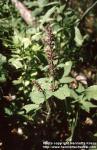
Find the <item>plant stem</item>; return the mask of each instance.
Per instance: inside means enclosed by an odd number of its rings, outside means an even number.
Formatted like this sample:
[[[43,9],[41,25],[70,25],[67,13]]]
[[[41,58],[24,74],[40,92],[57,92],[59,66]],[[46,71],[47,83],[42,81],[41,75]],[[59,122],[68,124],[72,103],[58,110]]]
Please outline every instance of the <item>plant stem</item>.
[[[77,121],[78,121],[78,114],[79,114],[77,110],[76,117],[75,117],[75,120],[74,119],[72,124],[72,131],[71,132],[70,142],[72,142],[73,141],[73,137],[74,137],[75,130],[77,125]],[[74,122],[75,121],[75,122]]]
[[[51,113],[51,108],[49,102],[46,98],[46,93],[44,92],[43,94],[45,99],[47,111],[46,120],[47,122],[49,118]]]
[[[82,21],[88,13],[97,5],[97,0],[94,4],[85,11],[81,19]]]
[[[93,5],[89,7],[84,13],[81,18],[78,22],[78,26],[80,24],[89,12],[97,5],[97,0],[96,2],[92,4]]]
[[[47,111],[46,121],[48,121],[49,118],[51,113],[51,108],[49,103],[47,99],[46,104],[47,109],[48,113]]]

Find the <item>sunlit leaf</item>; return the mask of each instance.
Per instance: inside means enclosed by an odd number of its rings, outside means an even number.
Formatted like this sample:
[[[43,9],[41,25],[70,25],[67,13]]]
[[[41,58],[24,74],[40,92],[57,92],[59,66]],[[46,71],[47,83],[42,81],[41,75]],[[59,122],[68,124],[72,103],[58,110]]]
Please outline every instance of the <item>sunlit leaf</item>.
[[[16,69],[22,68],[23,67],[21,61],[18,59],[11,58],[9,61]]]
[[[39,7],[44,7],[48,2],[48,0],[38,0]]]
[[[13,113],[11,109],[6,107],[4,108],[5,114],[6,114],[10,116],[14,114]]]
[[[23,45],[25,49],[31,45],[31,42],[30,38],[23,38],[21,42]]]
[[[63,77],[60,79],[60,83],[70,83],[75,80],[71,77]]]
[[[0,65],[4,63],[6,63],[6,57],[4,55],[0,54]]]
[[[81,108],[88,112],[90,112],[90,109],[93,108],[97,107],[97,106],[88,101],[81,101],[81,105],[82,103]]]
[[[59,99],[64,100],[65,98],[70,96],[70,89],[69,89],[67,84],[65,85],[64,86],[59,88],[58,90],[54,92],[54,96],[58,98]]]
[[[54,96],[54,93],[52,91],[48,90],[45,91],[46,96],[46,100],[47,100],[53,96]]]
[[[72,63],[73,62],[69,61],[65,63],[64,66],[64,72],[63,76],[68,76],[71,70],[72,64]]]
[[[79,85],[77,89],[75,90],[79,93],[81,93],[85,91],[85,88],[84,87],[80,82]]]
[[[56,7],[55,6],[53,7],[47,11],[47,12],[43,17],[41,21],[41,24],[43,24],[49,20],[51,15],[55,12]]]
[[[32,101],[36,104],[40,104],[44,102],[45,100],[44,94],[41,92],[37,91],[33,91],[30,93],[30,97]]]
[[[51,83],[49,79],[50,78],[41,78],[37,80],[40,85],[41,85],[42,89],[46,89],[45,90],[47,89],[47,91],[50,87]]]
[[[2,72],[0,74],[0,82],[5,82],[6,80],[5,74]]]
[[[28,112],[35,110],[39,108],[39,105],[35,104],[28,104],[24,106],[21,108],[26,110],[26,113],[30,113]]]
[[[97,85],[95,85],[88,87],[86,90],[86,98],[89,99],[96,99],[97,101]]]
[[[81,34],[81,33],[78,27],[75,27],[75,36],[74,41],[75,39],[76,44],[78,47],[82,46],[84,40],[82,35]]]

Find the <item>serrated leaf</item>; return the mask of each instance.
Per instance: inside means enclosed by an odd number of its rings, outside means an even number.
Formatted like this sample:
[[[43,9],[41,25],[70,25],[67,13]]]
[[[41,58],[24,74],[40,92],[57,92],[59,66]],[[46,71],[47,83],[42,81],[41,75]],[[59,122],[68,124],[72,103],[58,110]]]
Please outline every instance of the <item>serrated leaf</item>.
[[[63,75],[64,77],[69,75],[70,71],[71,71],[72,63],[73,62],[69,61],[65,63],[64,66],[64,74]]]
[[[21,108],[26,110],[26,113],[28,113],[33,110],[35,110],[39,108],[39,105],[35,104],[28,104],[24,106]]]
[[[64,100],[65,98],[70,96],[70,89],[69,89],[67,84],[65,85],[64,86],[59,88],[58,90],[54,92],[54,96],[58,98],[59,99]]]
[[[88,87],[86,90],[86,98],[89,99],[97,99],[97,85],[95,85]]]
[[[33,91],[30,93],[30,97],[32,101],[36,104],[40,104],[44,102],[45,100],[44,94],[42,92],[38,91]]]

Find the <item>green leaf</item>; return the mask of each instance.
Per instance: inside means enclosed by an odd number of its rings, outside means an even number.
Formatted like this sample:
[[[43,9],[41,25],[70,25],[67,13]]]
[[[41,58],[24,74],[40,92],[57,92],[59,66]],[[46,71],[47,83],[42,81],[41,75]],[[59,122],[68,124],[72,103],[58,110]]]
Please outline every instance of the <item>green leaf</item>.
[[[31,45],[31,41],[30,38],[22,38],[21,44],[22,43],[24,45],[24,49],[25,49]]]
[[[45,100],[44,94],[42,92],[38,91],[33,91],[30,93],[30,97],[32,101],[36,104],[40,104],[44,102]]]
[[[6,80],[5,72],[6,73],[4,66],[4,63],[6,63],[6,57],[1,54],[0,55],[0,82],[5,82]]]
[[[16,69],[22,68],[23,66],[20,60],[18,59],[11,58],[9,61]]]
[[[60,79],[60,83],[70,83],[75,80],[71,77],[63,77]]]
[[[41,21],[41,24],[43,24],[48,21],[49,21],[50,17],[55,11],[56,7],[55,6],[53,7],[47,11],[47,12],[43,17]]]
[[[84,87],[80,82],[79,85],[77,89],[76,88],[76,92],[81,93],[85,91],[85,88]]]
[[[0,65],[3,65],[1,64],[6,63],[6,57],[4,55],[0,54]]]
[[[48,2],[48,0],[38,0],[39,7],[44,7]]]
[[[5,74],[1,72],[0,78],[0,82],[5,82],[6,80]]]
[[[64,68],[64,72],[63,76],[68,76],[71,70],[72,64],[72,63],[73,62],[69,61],[65,63]]]
[[[39,41],[41,38],[41,32],[37,32],[39,33],[34,33],[36,34],[32,35],[31,39],[34,41]],[[36,50],[35,49],[35,51],[36,51]]]
[[[91,102],[85,101],[81,101],[81,105],[82,103],[81,108],[83,109],[87,112],[90,112],[90,108],[92,108],[97,107],[97,106],[92,104]]]
[[[41,48],[42,47],[38,44],[36,44],[32,46],[33,51],[39,51]]]
[[[50,2],[45,5],[45,7],[47,6],[56,5],[60,3],[56,1],[55,1],[54,2]]]
[[[46,100],[47,100],[53,96],[53,92],[49,90],[46,90],[45,92],[46,96]]]
[[[35,104],[28,104],[24,106],[21,108],[26,110],[26,113],[28,113],[33,110],[35,110],[39,108],[39,105]]]
[[[86,90],[86,98],[90,100],[91,99],[96,99],[97,101],[97,85],[95,85],[88,87]]]
[[[9,115],[9,116],[13,115],[13,113],[11,109],[6,107],[5,109],[4,107],[5,114]]]
[[[37,80],[39,84],[40,84],[42,89],[47,90],[50,88],[51,83],[49,79],[50,78],[41,78]]]
[[[83,36],[82,36],[80,31],[78,27],[76,25],[75,30],[75,36],[74,41],[75,39],[76,44],[78,47],[82,46],[84,40]]]
[[[64,68],[64,63],[61,63],[56,66],[59,68]]]
[[[37,9],[33,10],[33,14],[32,15],[33,17],[37,17],[37,15],[39,15],[43,12],[43,8],[42,7],[38,8],[40,7],[36,8]]]
[[[70,89],[70,97],[75,98],[73,99],[78,99],[78,96],[76,92],[72,89]]]
[[[20,45],[21,43],[22,38],[21,34],[17,31],[14,31],[13,42],[13,43],[16,47]]]
[[[39,5],[37,1],[32,1],[34,2],[30,1],[24,1],[24,4],[29,8],[34,7],[38,7],[38,5]]]
[[[59,99],[64,100],[65,98],[70,96],[70,89],[69,89],[67,84],[65,85],[64,86],[59,88],[58,90],[54,92],[54,96],[58,98]]]
[[[12,81],[14,85],[17,85],[23,83],[23,79],[20,77],[16,80],[14,80]]]
[[[26,86],[28,86],[30,83],[30,81],[26,80],[24,84]]]

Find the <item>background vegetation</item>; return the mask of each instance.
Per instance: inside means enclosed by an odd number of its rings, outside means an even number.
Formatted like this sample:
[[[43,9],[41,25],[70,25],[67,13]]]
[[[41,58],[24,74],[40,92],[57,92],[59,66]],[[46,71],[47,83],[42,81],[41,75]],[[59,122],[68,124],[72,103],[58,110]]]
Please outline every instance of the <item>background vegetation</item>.
[[[1,150],[10,150],[14,148],[16,150],[37,150],[42,149],[43,141],[62,141],[97,142],[97,49],[96,51],[97,43],[97,39],[96,35],[97,31],[97,1],[91,0],[86,0],[82,1],[76,0],[36,0],[30,1],[32,0],[0,0],[0,73],[0,144]],[[92,150],[90,145],[88,149]]]

